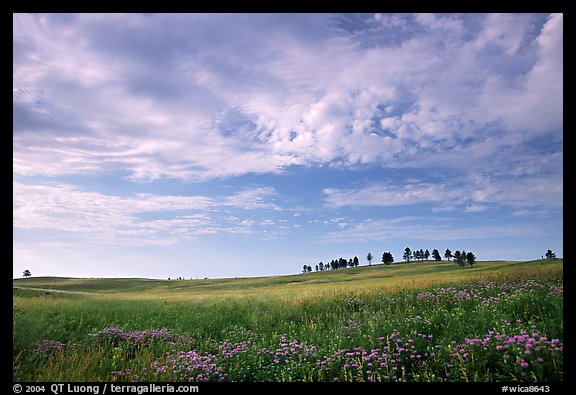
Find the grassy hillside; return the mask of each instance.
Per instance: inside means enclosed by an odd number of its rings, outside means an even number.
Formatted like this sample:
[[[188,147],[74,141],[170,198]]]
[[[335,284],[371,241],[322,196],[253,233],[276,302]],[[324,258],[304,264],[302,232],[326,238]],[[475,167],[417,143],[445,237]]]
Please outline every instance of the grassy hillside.
[[[432,261],[416,262],[406,264],[362,266],[361,267],[283,276],[190,280],[157,280],[133,278],[116,278],[94,279],[45,277],[13,280],[14,296],[72,297],[87,296],[112,296],[125,298],[148,299],[166,298],[171,299],[195,299],[263,297],[269,298],[276,296],[284,298],[288,295],[305,298],[318,295],[350,292],[361,293],[418,287],[464,280],[493,273],[501,273],[530,270],[535,271],[549,270],[562,264],[561,258],[556,260],[516,261],[492,261],[480,262],[473,268],[461,268],[451,262],[437,263]]]
[[[563,320],[563,259],[528,262],[479,262],[476,268],[460,268],[451,263],[424,262],[386,266],[380,265],[285,276],[192,280],[39,278],[13,280],[13,353],[14,379],[18,381],[399,381],[556,381],[562,380]]]

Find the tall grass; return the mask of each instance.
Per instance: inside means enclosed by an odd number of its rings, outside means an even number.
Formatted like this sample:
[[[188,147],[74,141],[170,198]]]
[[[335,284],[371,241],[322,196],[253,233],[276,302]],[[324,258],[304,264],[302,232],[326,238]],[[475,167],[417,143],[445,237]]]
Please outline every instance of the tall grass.
[[[413,276],[397,276],[398,282],[394,287],[386,280],[384,288],[376,286],[382,279],[352,285],[342,280],[308,287],[288,285],[284,292],[241,293],[242,284],[219,283],[221,292],[192,293],[181,297],[173,290],[150,292],[143,298],[132,292],[108,294],[113,288],[90,298],[71,295],[44,296],[25,294],[14,297],[14,379],[25,381],[177,380],[242,381],[486,381],[510,380],[531,381],[560,381],[563,373],[563,296],[561,263],[539,265],[510,265],[508,270],[456,272],[455,277]],[[85,292],[76,285],[75,292]]]

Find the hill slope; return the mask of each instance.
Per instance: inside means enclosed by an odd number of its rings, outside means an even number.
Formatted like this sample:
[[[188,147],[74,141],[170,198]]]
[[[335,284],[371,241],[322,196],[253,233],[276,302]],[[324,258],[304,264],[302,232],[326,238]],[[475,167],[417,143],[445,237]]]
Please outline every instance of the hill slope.
[[[256,296],[278,296],[297,295],[304,297],[319,294],[332,294],[336,292],[370,292],[376,290],[419,287],[455,281],[480,276],[513,271],[550,270],[563,266],[563,259],[520,261],[499,261],[479,262],[475,268],[461,268],[452,263],[428,261],[405,264],[364,266],[355,268],[281,276],[192,280],[159,280],[136,278],[112,278],[98,279],[43,277],[13,280],[13,296],[76,297],[96,297],[110,295],[141,299],[158,298],[195,299]]]

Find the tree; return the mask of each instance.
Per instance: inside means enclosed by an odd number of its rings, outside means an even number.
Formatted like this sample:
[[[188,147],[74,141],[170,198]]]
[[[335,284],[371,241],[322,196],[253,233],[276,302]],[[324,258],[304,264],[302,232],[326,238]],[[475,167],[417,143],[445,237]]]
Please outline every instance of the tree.
[[[451,253],[450,249],[446,249],[444,256],[449,261],[450,261],[452,257],[453,259],[452,251]]]
[[[369,252],[366,257],[367,261],[369,262],[369,266],[371,266],[371,262],[373,258],[372,254]]]
[[[26,278],[31,276],[32,275],[30,271],[27,268],[23,273],[23,277],[25,277]]]
[[[545,256],[546,256],[547,260],[548,259],[556,258],[556,254],[550,249],[548,249]]]
[[[391,253],[389,252],[384,252],[382,256],[382,261],[384,264],[389,265],[394,262],[394,259]]]
[[[307,267],[307,271],[310,272],[312,271],[312,267],[308,265]]]
[[[308,265],[304,264],[303,267],[303,273],[306,273],[308,270]]]
[[[410,260],[412,257],[412,252],[410,248],[408,247],[406,247],[404,251],[403,258],[406,262],[410,262]]]
[[[433,249],[432,256],[436,261],[441,261],[441,257],[439,251],[437,249]]]
[[[459,250],[457,250],[453,253],[452,257],[453,257],[455,262],[458,264],[459,264],[459,260],[461,259],[461,254]]]
[[[475,264],[476,257],[472,252],[468,252],[466,255],[466,262],[471,265],[470,266],[472,269],[474,262]]]
[[[322,261],[321,262],[320,261],[318,265],[321,272],[322,271],[324,270],[324,265]]]
[[[430,254],[429,250],[427,248],[424,253],[424,258],[427,260],[429,260]]]
[[[413,255],[414,259],[419,260],[420,260],[422,256],[421,255],[420,251],[416,249],[416,250],[413,251]]]
[[[316,272],[319,271],[319,265],[317,265],[319,264],[315,265],[315,270]]]
[[[454,254],[454,258],[459,267],[464,267],[466,260],[466,255],[458,250],[456,250]]]
[[[353,263],[354,267],[358,267],[359,263],[359,260],[357,256],[354,256],[353,261]]]

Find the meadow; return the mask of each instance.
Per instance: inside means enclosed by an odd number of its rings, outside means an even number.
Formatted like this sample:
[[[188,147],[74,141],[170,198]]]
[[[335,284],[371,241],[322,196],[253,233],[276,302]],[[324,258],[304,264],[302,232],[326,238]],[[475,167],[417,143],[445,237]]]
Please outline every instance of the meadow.
[[[476,268],[460,268],[451,263],[422,262],[387,266],[383,265],[285,276],[196,280],[31,278],[13,280],[13,380],[18,381],[202,381],[251,382],[315,381],[366,382],[374,381],[558,382],[563,380],[563,259],[551,259],[526,262],[479,262]]]

